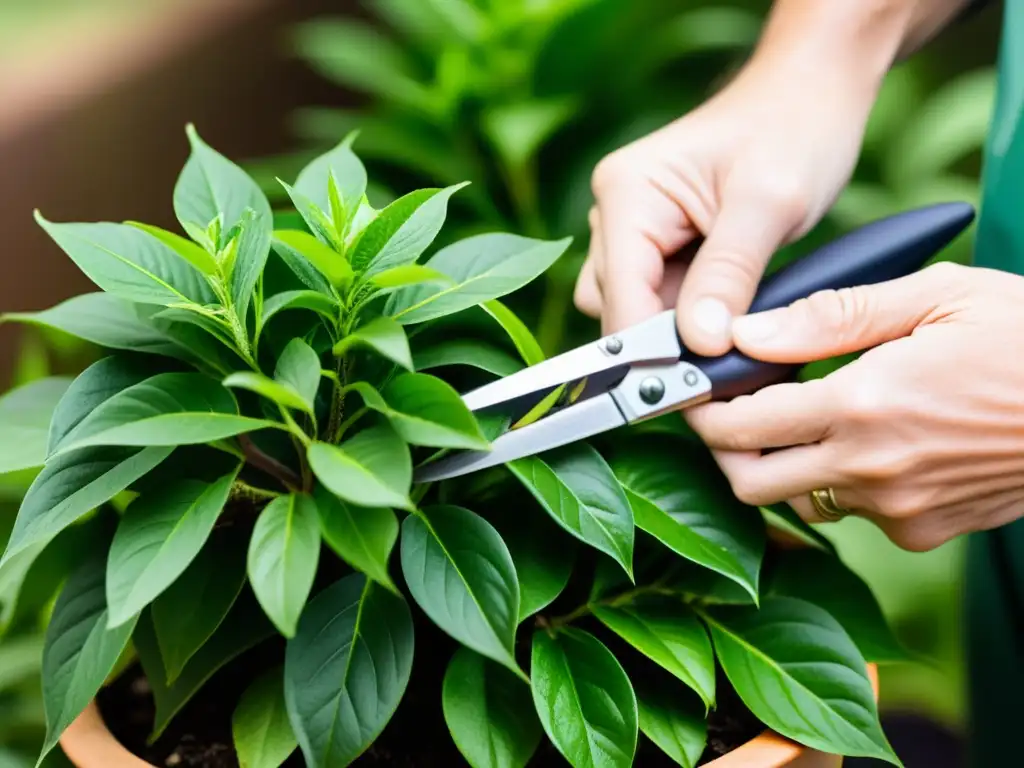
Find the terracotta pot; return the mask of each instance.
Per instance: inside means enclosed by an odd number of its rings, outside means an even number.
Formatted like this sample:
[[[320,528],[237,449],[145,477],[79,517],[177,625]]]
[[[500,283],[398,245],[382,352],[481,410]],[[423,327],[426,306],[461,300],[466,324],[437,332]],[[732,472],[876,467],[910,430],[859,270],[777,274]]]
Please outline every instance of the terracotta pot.
[[[76,768],[153,768],[153,766],[127,751],[108,730],[95,703],[91,703],[66,731],[60,741],[61,748]],[[759,736],[728,754],[708,764],[706,768],[841,768],[842,757],[826,754],[805,748],[770,731],[766,731]],[[877,668],[869,664],[868,673],[877,698],[878,689]]]

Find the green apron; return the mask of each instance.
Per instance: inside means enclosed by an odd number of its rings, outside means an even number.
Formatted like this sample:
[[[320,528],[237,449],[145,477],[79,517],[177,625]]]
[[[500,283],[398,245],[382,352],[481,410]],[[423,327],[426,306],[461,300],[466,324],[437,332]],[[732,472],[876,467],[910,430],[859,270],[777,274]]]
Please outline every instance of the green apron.
[[[1021,730],[1024,725],[1024,533],[1024,518],[1000,529],[971,535],[968,544],[967,589],[965,609],[970,706],[970,767],[977,768],[1024,766],[1024,746],[1021,742]],[[1004,2],[1004,23],[999,61],[997,101],[985,152],[974,264],[1024,276],[1024,1]],[[1024,408],[1024,392],[1019,405]]]

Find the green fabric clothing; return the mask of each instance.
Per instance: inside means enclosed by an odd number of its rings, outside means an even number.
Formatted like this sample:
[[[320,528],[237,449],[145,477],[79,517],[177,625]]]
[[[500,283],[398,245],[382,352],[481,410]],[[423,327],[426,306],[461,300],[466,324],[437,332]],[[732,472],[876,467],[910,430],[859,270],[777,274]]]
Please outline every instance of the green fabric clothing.
[[[1024,756],[1018,742],[1024,709],[1020,699],[1024,686],[1024,518],[1000,529],[973,535],[968,542],[967,589],[965,609],[970,706],[970,766],[980,768],[1024,765]],[[998,68],[998,88],[995,109],[985,151],[982,188],[974,261],[975,265],[1024,275],[1024,1],[1015,0],[1003,4],[1003,26]]]

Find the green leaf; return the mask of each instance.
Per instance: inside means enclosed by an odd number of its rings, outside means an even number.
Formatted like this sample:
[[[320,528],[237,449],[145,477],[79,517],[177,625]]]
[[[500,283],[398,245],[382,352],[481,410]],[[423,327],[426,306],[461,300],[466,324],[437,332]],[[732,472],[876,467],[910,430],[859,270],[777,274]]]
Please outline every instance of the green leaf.
[[[197,373],[167,373],[154,376],[111,397],[78,424],[61,445],[58,455],[87,446],[171,446],[206,443],[265,428],[283,428],[278,423],[238,415],[238,406],[230,392],[219,382]]]
[[[95,223],[55,223],[47,221],[37,210],[36,221],[91,281],[104,291],[129,301],[167,306],[192,303],[207,304],[213,302],[213,293],[200,272],[175,251],[153,236],[132,226],[105,222]]]
[[[132,619],[178,578],[202,549],[227,501],[233,483],[241,465],[212,484],[184,479],[158,493],[144,494],[129,505],[118,526],[108,557],[106,585],[111,629]]]
[[[243,590],[228,615],[209,639],[191,658],[173,684],[167,684],[168,674],[163,664],[150,610],[144,611],[139,618],[132,640],[151,688],[156,710],[153,729],[148,741],[149,745],[159,739],[175,716],[217,671],[242,654],[273,635],[274,630],[250,590]]]
[[[25,384],[0,397],[0,474],[40,467],[45,463],[50,423],[61,400],[72,384],[72,380],[66,377],[49,377]]]
[[[340,558],[354,568],[393,592],[399,593],[388,572],[389,559],[398,537],[399,525],[395,513],[390,509],[382,507],[370,508],[349,504],[339,499],[321,486],[317,486],[314,494],[323,538]]]
[[[487,109],[482,116],[482,126],[489,140],[499,153],[506,167],[519,170],[529,163],[545,142],[568,122],[579,114],[577,99],[569,96],[544,100],[530,101],[515,101],[509,104],[502,104]]]
[[[648,596],[634,599],[624,604],[593,605],[592,610],[596,618],[636,649],[695,691],[709,710],[715,703],[715,663],[710,640],[703,625],[697,617],[681,600],[659,596]]]
[[[423,265],[413,263],[394,267],[373,276],[371,280],[372,284],[378,288],[388,290],[426,282],[438,282],[444,284],[450,283],[451,279],[446,275]]]
[[[153,225],[128,220],[127,225],[135,227],[155,237],[171,248],[205,275],[217,275],[219,271],[218,263],[209,252],[195,243],[174,233]]]
[[[198,134],[194,126],[190,124],[185,129],[191,148],[191,154],[178,179],[174,191],[174,209],[178,219],[187,232],[190,224],[205,228],[214,220],[220,218],[219,234],[221,239],[213,244],[219,250],[227,245],[227,235],[242,222],[247,208],[255,213],[260,227],[271,227],[272,211],[269,203],[260,188],[243,169],[206,144]]]
[[[0,566],[4,566],[12,557],[34,545],[47,542],[93,509],[108,501],[154,468],[170,455],[173,449],[168,447],[154,447],[140,450],[132,448],[90,448],[62,455],[48,462],[31,485],[21,505]]]
[[[275,380],[288,386],[298,393],[307,406],[309,412],[313,413],[321,376],[321,367],[319,355],[301,338],[295,338],[286,345],[277,362],[275,370]]]
[[[505,668],[466,648],[458,648],[450,661],[444,677],[442,699],[444,717],[456,746],[472,768],[524,768],[539,745],[543,733],[533,706],[529,685]]]
[[[835,547],[833,543],[800,517],[788,503],[783,502],[760,508],[763,516],[767,523],[790,535],[794,536],[804,543],[821,550],[831,553],[835,553]]]
[[[308,448],[307,457],[311,468],[325,487],[342,499],[357,505],[369,507],[395,507],[412,511],[413,505],[408,496],[412,475],[411,457],[407,446],[392,428],[386,425],[378,425],[359,433],[339,446],[316,442]]]
[[[388,420],[405,441],[413,445],[472,450],[489,450],[491,446],[481,431],[476,419],[453,388],[442,380],[426,374],[410,373],[393,378],[384,391],[383,397],[391,409]]]
[[[289,721],[284,699],[283,670],[277,667],[257,678],[243,694],[233,713],[232,722],[233,741],[241,768],[278,768],[296,749],[298,745]]]
[[[312,405],[299,394],[291,384],[270,379],[262,374],[248,371],[239,371],[225,378],[222,383],[224,387],[248,390],[284,407],[301,411],[313,415]]]
[[[412,617],[405,601],[356,573],[337,582],[316,596],[302,616],[296,637],[288,641],[285,656],[284,689],[289,719],[308,766],[328,767],[349,765],[379,736],[397,708],[410,678],[414,646]]]
[[[728,483],[704,451],[695,449],[684,441],[658,435],[648,435],[617,448],[610,461],[612,469],[626,491],[638,526],[681,556],[730,578],[739,583],[757,600],[760,568],[766,541],[763,519],[757,509],[744,504],[736,499]]]
[[[364,166],[351,147],[357,134],[351,133],[331,150],[315,159],[301,171],[294,185],[296,190],[317,205],[323,212],[332,210],[329,192],[330,182],[333,180],[342,208],[344,219],[335,223],[339,230],[343,230],[358,208],[366,190],[367,174]]]
[[[299,280],[311,290],[334,298],[337,294],[328,279],[304,254],[284,241],[280,239],[281,234],[294,232],[299,230],[275,230],[271,243],[272,249]]]
[[[413,352],[413,362],[415,370],[422,371],[440,367],[463,365],[477,368],[500,377],[508,376],[523,369],[523,364],[503,350],[485,342],[469,339],[453,339]]]
[[[262,215],[251,209],[246,209],[240,221],[241,230],[235,241],[233,262],[230,274],[230,291],[232,304],[237,318],[245,326],[249,306],[258,281],[264,270],[269,256],[273,222],[269,215]]]
[[[280,293],[268,298],[263,308],[262,323],[264,327],[268,324],[271,318],[284,311],[299,309],[309,310],[317,313],[328,320],[333,321],[339,310],[339,305],[333,298],[323,293],[311,290],[295,290]]]
[[[526,365],[534,365],[545,360],[545,354],[536,339],[527,327],[511,310],[498,300],[494,299],[481,304],[482,309],[496,321],[509,336]]]
[[[552,635],[542,629],[533,636],[531,670],[533,700],[544,730],[556,748],[572,765],[599,768],[632,766],[638,738],[638,717],[635,693],[626,674],[614,656],[598,639],[586,632],[575,628],[567,628]]]
[[[408,339],[402,326],[389,317],[379,317],[354,331],[342,339],[334,346],[333,351],[336,356],[344,356],[353,346],[360,345],[369,347],[382,356],[408,370],[412,370],[413,366]]]
[[[289,251],[308,262],[335,287],[342,288],[349,284],[353,275],[353,271],[345,256],[311,235],[299,230],[276,230],[274,234],[275,249],[280,255],[284,251]]]
[[[151,605],[150,612],[156,638],[166,675],[166,684],[174,683],[192,658],[204,645],[220,626],[237,600],[246,581],[246,542],[242,533],[229,529],[219,530],[215,528],[207,543],[187,568]]]
[[[104,592],[104,553],[98,552],[87,560],[71,575],[61,591],[46,630],[43,654],[42,683],[47,729],[40,760],[54,748],[63,733],[95,696],[112,670],[132,634],[134,621],[109,630]]]
[[[744,703],[759,720],[782,735],[815,749],[849,757],[872,757],[900,765],[879,724],[875,699],[863,657],[838,622],[820,607],[794,598],[773,596],[764,598],[760,607],[720,607],[703,612],[712,634],[716,654],[729,680]]]
[[[650,685],[637,691],[637,699],[640,731],[676,763],[684,768],[697,768],[707,743],[707,716],[696,697],[682,695],[684,691],[671,688],[663,683]]]
[[[892,632],[877,600],[867,584],[835,555],[815,550],[798,549],[785,552],[771,573],[766,594],[793,597],[812,603],[825,610],[842,626],[867,660],[880,663],[906,661],[910,659],[910,654],[901,644]]]
[[[252,534],[248,557],[248,574],[253,590],[268,616],[284,637],[293,637],[301,614],[311,590],[319,561],[320,531],[316,505],[312,498],[305,495],[292,494],[272,500],[260,514]]]
[[[576,538],[613,558],[631,578],[634,537],[633,513],[623,492],[608,466],[598,452],[585,443],[578,443],[544,454],[543,458],[534,456],[512,461],[506,465],[554,520]]]
[[[366,228],[355,245],[351,258],[352,269],[358,274],[370,277],[391,268],[415,262],[431,243],[440,231],[446,216],[449,197],[467,184],[463,183],[440,189],[423,189],[405,195],[384,208]]]
[[[458,642],[507,667],[521,677],[525,677],[515,661],[513,645],[521,600],[515,567],[507,548],[496,530],[482,518],[468,510],[450,505],[434,505],[406,518],[402,525],[401,560],[406,583],[414,599],[433,622]]]
[[[426,266],[452,278],[452,285],[421,284],[402,289],[391,295],[384,311],[404,325],[417,323],[452,314],[506,295],[520,289],[550,268],[570,245],[571,239],[544,241],[504,233],[488,233],[469,237],[444,248],[427,261]]]

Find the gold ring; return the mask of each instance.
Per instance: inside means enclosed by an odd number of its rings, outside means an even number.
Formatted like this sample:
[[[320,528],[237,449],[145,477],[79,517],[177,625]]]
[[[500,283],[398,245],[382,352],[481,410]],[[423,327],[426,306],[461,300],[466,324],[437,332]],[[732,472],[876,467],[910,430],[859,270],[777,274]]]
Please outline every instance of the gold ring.
[[[823,518],[830,521],[836,521],[848,515],[851,511],[838,505],[836,501],[833,489],[830,487],[825,489],[819,489],[815,490],[810,493],[811,500],[814,507],[818,514]]]

